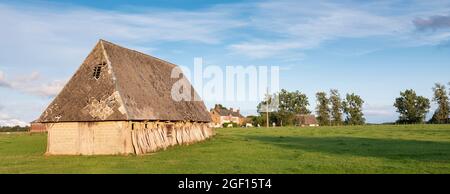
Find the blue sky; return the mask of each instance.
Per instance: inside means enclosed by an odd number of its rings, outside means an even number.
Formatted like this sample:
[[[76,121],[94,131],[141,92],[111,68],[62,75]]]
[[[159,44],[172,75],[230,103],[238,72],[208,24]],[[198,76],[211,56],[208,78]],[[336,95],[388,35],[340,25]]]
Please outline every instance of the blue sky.
[[[419,94],[431,98],[433,84],[450,82],[450,1],[291,1],[155,1],[55,1],[0,1],[0,96],[0,125],[23,123],[35,120],[78,67],[97,41],[101,38],[147,53],[183,66],[192,66],[194,57],[202,57],[206,65],[280,65],[280,86],[289,90],[299,90],[309,95],[312,111],[315,107],[314,94],[318,91],[327,91],[332,88],[339,89],[342,95],[351,91],[361,95],[366,102],[364,109],[368,122],[383,122],[394,121],[397,116],[392,105],[401,90],[412,88]],[[255,112],[256,103],[218,102],[230,106],[240,108],[244,113],[251,114]],[[207,101],[206,106],[211,107],[216,101]]]

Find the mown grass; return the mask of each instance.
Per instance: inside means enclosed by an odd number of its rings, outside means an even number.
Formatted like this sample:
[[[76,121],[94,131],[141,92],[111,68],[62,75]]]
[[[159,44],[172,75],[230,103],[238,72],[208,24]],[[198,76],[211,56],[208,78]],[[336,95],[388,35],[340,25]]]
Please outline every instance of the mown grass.
[[[252,128],[218,129],[217,134],[214,138],[204,142],[188,146],[177,146],[153,154],[142,156],[44,156],[46,144],[46,134],[0,134],[0,173],[287,173],[291,174],[302,173],[450,173],[450,125],[411,125],[397,126],[381,125],[379,126],[321,127],[317,128]]]

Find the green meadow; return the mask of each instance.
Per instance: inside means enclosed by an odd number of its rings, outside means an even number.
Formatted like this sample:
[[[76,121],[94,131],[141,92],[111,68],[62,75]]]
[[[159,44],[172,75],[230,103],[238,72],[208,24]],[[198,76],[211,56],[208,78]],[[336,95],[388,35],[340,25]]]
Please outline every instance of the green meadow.
[[[238,128],[216,129],[217,135],[211,139],[203,142],[187,146],[175,146],[159,152],[142,156],[45,156],[46,142],[46,134],[10,133],[0,133],[0,173],[271,173],[306,174],[315,173],[411,173],[450,173],[450,125],[368,125],[361,126],[302,128],[289,127],[277,128]]]

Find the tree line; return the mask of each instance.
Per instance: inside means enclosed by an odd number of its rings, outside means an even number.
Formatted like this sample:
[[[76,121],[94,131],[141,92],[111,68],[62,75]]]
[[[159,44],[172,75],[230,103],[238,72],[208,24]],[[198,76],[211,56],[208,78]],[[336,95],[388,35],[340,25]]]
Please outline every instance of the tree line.
[[[398,124],[418,124],[422,123],[443,124],[450,123],[450,105],[449,98],[450,94],[444,84],[437,83],[432,87],[433,97],[431,100],[423,96],[418,96],[413,89],[408,89],[400,92],[400,96],[395,99],[394,106],[399,114],[399,119],[395,122]],[[337,89],[331,89],[328,94],[325,92],[316,92],[316,101],[317,105],[315,111],[317,121],[319,125],[326,126],[355,125],[362,125],[366,123],[363,111],[364,100],[358,95],[354,93],[347,93],[343,99]],[[269,111],[269,122],[271,126],[273,122],[278,126],[289,126],[296,125],[296,115],[307,115],[313,113],[307,108],[310,104],[307,96],[299,91],[290,92],[284,89],[279,93],[271,95],[272,97],[259,103],[257,107],[259,115],[251,117],[253,124],[258,125],[265,126],[267,121],[265,112]],[[430,110],[431,106],[431,102],[437,103],[437,107],[431,119],[426,122],[426,117]],[[264,107],[268,106],[275,98],[278,102],[275,107],[270,107],[271,110],[264,110]],[[447,84],[450,86],[450,82]]]
[[[423,96],[418,96],[413,89],[407,89],[407,90],[400,92],[400,97],[396,98],[395,101],[394,106],[399,114],[399,118],[395,123],[402,124],[418,124],[426,122],[426,116],[429,111],[430,107],[430,100]],[[432,89],[433,95],[432,101],[437,104],[437,108],[434,113],[431,119],[427,123],[439,124],[443,124],[450,123],[449,114],[450,107],[449,98],[450,93],[447,93],[447,90],[444,84],[436,83]]]
[[[346,95],[345,99],[342,99],[338,90],[336,89],[331,89],[328,97],[326,92],[317,92],[316,95],[317,104],[315,112],[319,125],[325,126],[330,125],[336,126],[343,125],[361,125],[366,123],[362,109],[364,102],[360,96],[353,93]],[[271,98],[266,99],[258,104],[257,108],[259,115],[251,117],[253,124],[264,126],[267,121],[265,114],[266,111],[270,111],[269,118],[269,124],[275,123],[278,126],[289,126],[296,125],[296,115],[307,115],[313,113],[307,108],[310,104],[307,96],[299,91],[290,92],[284,89],[282,89],[279,93],[273,94]],[[265,110],[268,104],[272,104],[271,101],[276,99],[279,103],[274,107],[270,107],[271,110]]]
[[[31,129],[29,127],[13,126],[1,126],[0,128],[0,132],[27,132]]]

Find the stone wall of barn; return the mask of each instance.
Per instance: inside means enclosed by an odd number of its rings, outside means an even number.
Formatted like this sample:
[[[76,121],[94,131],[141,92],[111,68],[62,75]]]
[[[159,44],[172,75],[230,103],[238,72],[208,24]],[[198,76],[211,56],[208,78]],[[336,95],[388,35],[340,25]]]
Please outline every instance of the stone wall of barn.
[[[122,121],[107,121],[105,122],[71,122],[51,123],[47,123],[48,138],[47,145],[47,154],[54,155],[98,155],[121,154],[133,153],[130,132],[127,127],[128,122]]]
[[[128,154],[136,154],[138,155],[165,149],[170,146],[177,145],[185,145],[190,144],[204,140],[214,135],[213,129],[206,123],[176,122],[155,122],[151,121],[147,122],[143,121],[136,122],[128,121],[106,121],[102,122],[71,122],[49,123],[45,124],[48,132],[47,155],[105,155]]]

